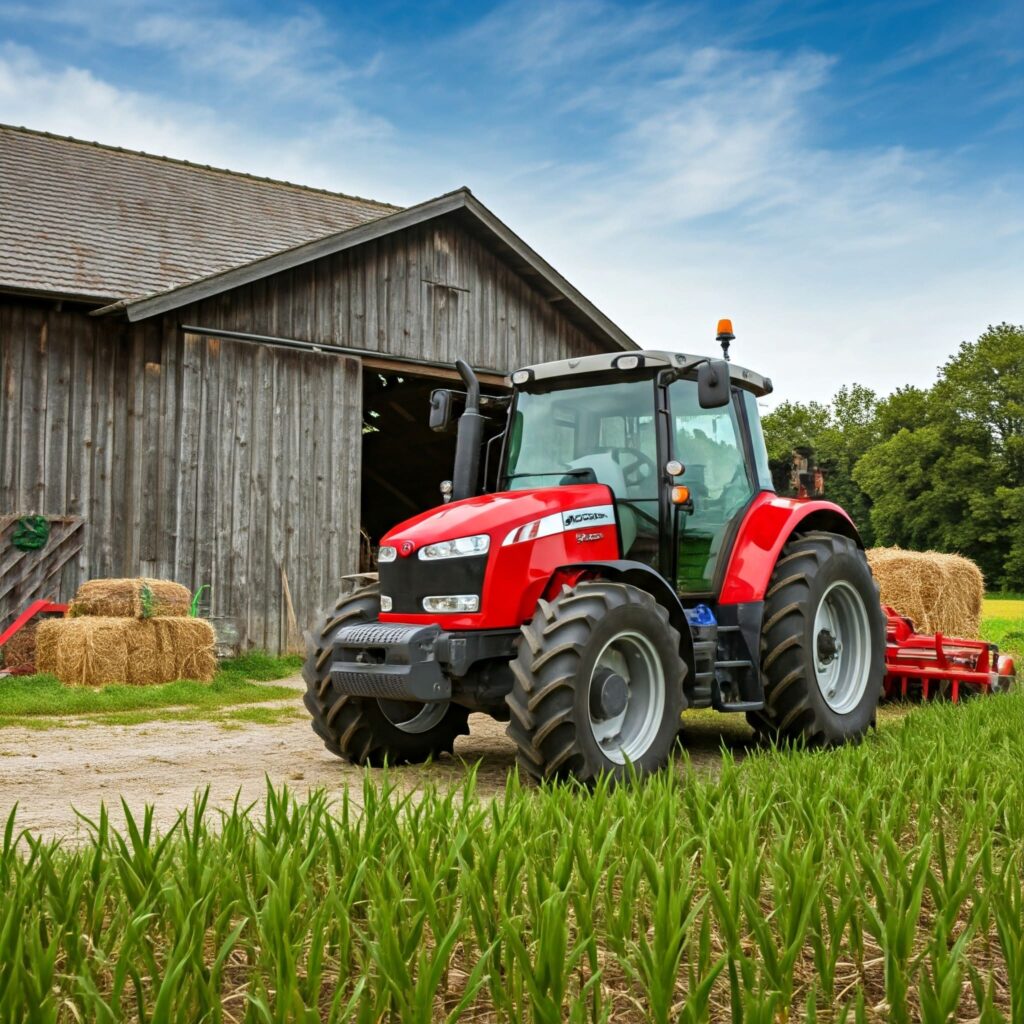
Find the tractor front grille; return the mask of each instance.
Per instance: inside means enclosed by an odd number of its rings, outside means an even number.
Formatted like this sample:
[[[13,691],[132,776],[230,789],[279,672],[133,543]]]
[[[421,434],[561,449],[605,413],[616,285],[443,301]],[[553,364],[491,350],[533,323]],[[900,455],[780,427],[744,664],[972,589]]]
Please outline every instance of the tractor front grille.
[[[380,593],[392,599],[391,614],[424,614],[423,599],[429,596],[460,594],[481,594],[481,611],[483,611],[482,598],[487,562],[487,555],[425,561],[415,552],[408,557],[397,557],[394,561],[381,563],[379,567]]]

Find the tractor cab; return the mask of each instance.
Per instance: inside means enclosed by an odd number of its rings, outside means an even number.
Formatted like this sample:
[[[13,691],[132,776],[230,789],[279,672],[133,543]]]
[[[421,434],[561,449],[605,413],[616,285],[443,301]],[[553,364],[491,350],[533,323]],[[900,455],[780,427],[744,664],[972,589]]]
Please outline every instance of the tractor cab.
[[[450,750],[474,710],[506,721],[523,770],[536,778],[639,774],[662,767],[676,741],[683,709],[705,707],[744,714],[759,733],[832,744],[863,735],[871,723],[882,683],[885,637],[880,605],[856,529],[842,509],[825,501],[782,497],[774,494],[756,400],[771,391],[770,380],[727,361],[732,326],[723,320],[718,333],[725,360],[660,351],[606,353],[520,368],[511,374],[512,396],[485,400],[470,366],[456,362],[466,393],[438,390],[431,397],[431,426],[444,430],[459,408],[454,475],[442,484],[443,503],[396,525],[380,541],[377,578],[359,577],[312,634],[304,674],[313,726],[330,750],[359,764],[422,760]]]
[[[647,352],[628,356],[597,356],[521,370],[512,376],[517,385],[510,413],[500,490],[517,491],[568,484],[594,483],[608,486],[614,499],[623,558],[646,564],[670,581],[680,595],[711,597],[731,527],[758,492],[773,489],[756,399],[772,390],[769,380],[724,361],[700,361],[677,353]],[[702,368],[709,377],[721,375],[724,387],[701,389],[699,378]]]

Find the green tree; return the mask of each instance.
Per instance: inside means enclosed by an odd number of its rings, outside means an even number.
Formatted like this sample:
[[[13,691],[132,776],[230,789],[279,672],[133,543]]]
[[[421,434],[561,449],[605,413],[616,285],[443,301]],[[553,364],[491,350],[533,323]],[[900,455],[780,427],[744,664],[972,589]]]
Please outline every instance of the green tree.
[[[880,403],[877,411],[879,439],[858,461],[851,476],[869,498],[871,523],[878,543],[961,552],[978,562],[990,584],[1018,590],[1024,585],[1024,327],[1003,324],[990,328],[975,342],[964,342],[957,353],[940,368],[939,379],[929,393],[906,388]]]

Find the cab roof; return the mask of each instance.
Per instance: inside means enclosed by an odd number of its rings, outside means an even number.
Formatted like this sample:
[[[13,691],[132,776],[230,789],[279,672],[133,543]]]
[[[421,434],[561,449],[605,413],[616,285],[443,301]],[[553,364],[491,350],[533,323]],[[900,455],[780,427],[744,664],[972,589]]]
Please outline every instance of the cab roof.
[[[646,351],[604,353],[535,364],[520,368],[512,376],[524,371],[530,372],[530,381],[537,381],[617,371],[624,374],[654,369],[669,369],[693,365],[712,357],[676,352]],[[751,370],[728,362],[731,383],[760,397],[772,393],[773,387],[771,380]]]

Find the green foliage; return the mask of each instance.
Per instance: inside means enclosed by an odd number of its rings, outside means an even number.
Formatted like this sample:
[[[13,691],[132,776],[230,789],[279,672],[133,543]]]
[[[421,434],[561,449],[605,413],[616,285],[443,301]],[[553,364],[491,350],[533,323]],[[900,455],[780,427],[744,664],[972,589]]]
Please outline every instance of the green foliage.
[[[568,1021],[741,1021],[974,1020],[1003,1023],[1024,1020],[1024,777],[1019,770],[1019,738],[1024,730],[1024,692],[964,704],[924,706],[859,745],[828,752],[766,748],[738,762],[725,754],[717,777],[672,768],[640,784],[524,788],[514,776],[499,799],[478,795],[473,770],[463,785],[403,794],[388,773],[368,774],[359,796],[314,794],[304,802],[269,787],[263,806],[212,814],[202,796],[161,836],[150,812],[121,807],[126,825],[117,829],[106,810],[84,821],[87,837],[67,844],[19,832],[15,810],[0,830],[0,1019],[70,1021]]]
[[[991,587],[1024,588],[1024,387],[1024,327],[1003,324],[990,328],[975,342],[964,342],[957,353],[940,368],[938,380],[930,390],[903,388],[882,399],[857,384],[839,391],[831,403],[785,403],[765,418],[765,433],[778,484],[788,484],[788,458],[794,446],[814,446],[819,464],[827,470],[827,494],[852,513],[867,543],[964,553],[979,563]]]

